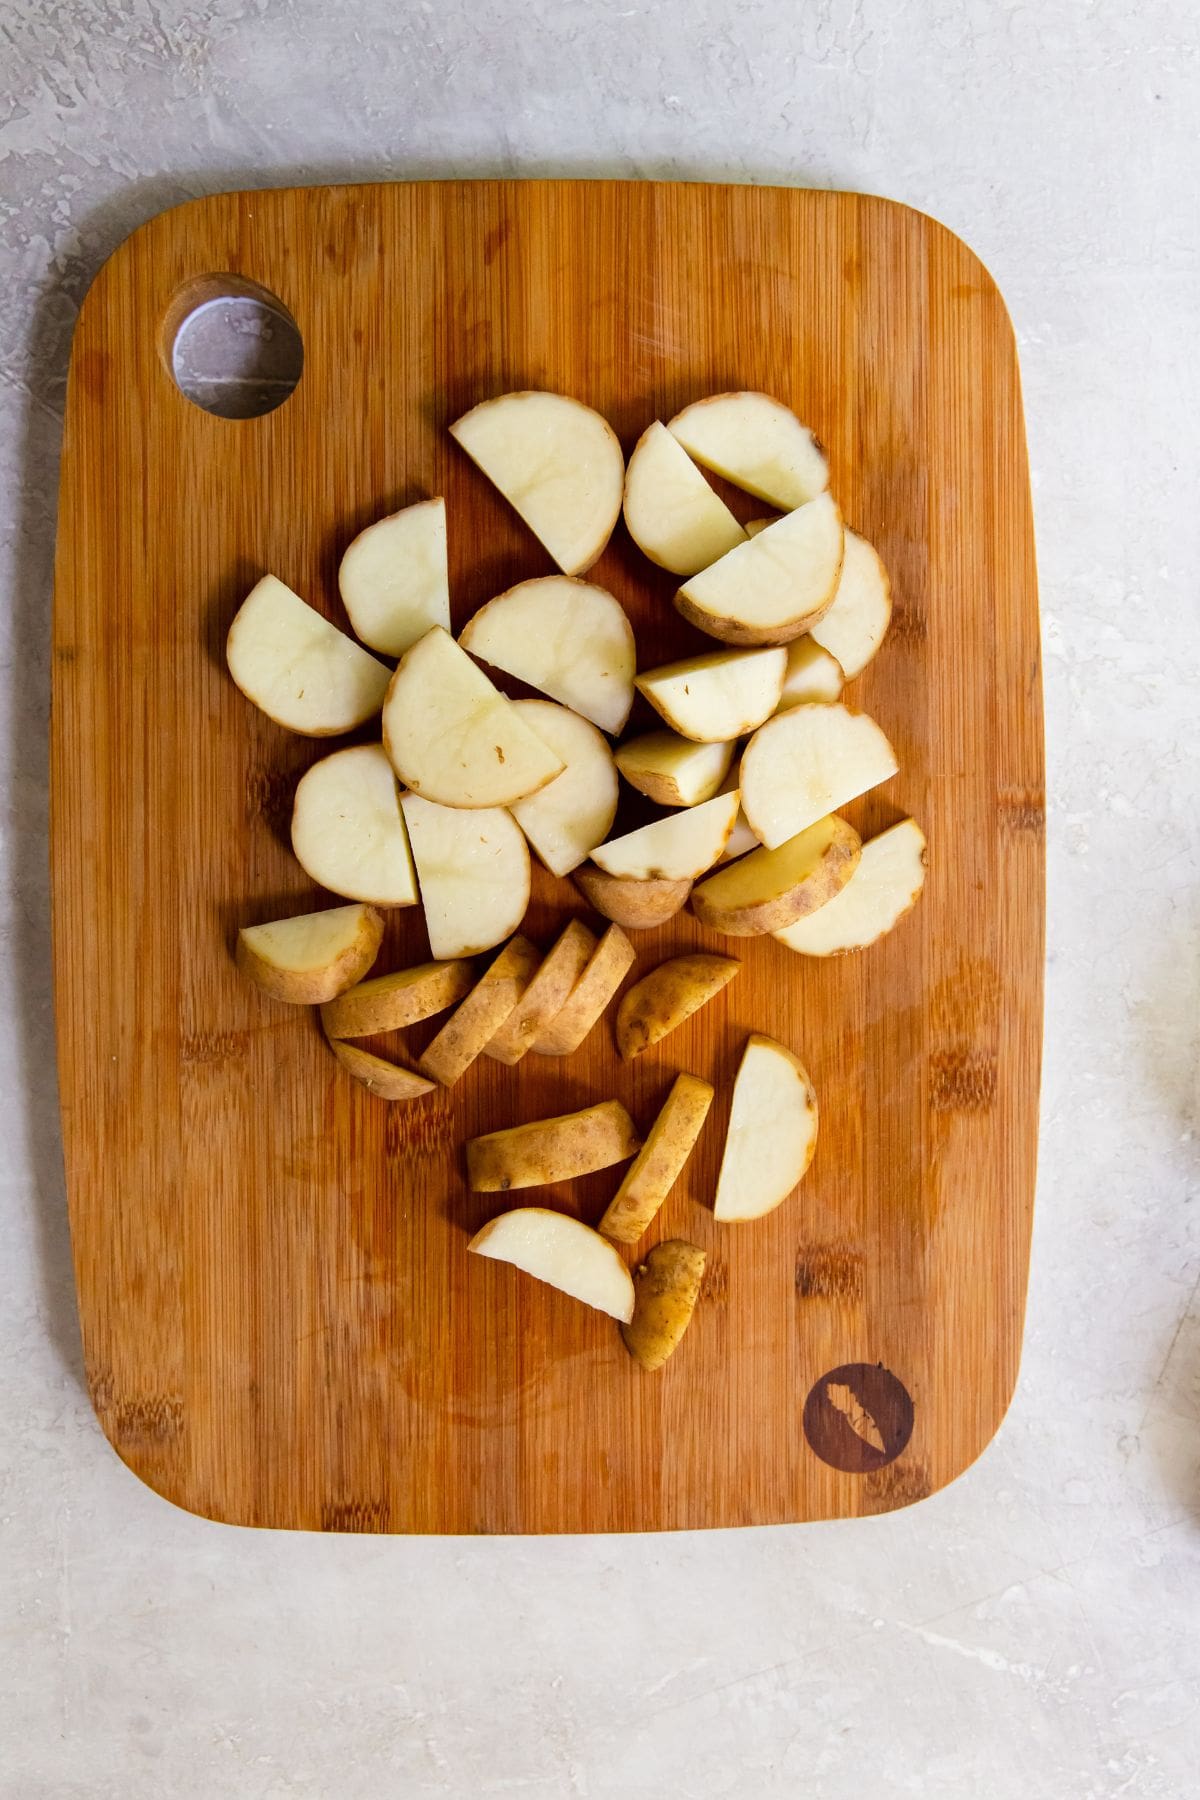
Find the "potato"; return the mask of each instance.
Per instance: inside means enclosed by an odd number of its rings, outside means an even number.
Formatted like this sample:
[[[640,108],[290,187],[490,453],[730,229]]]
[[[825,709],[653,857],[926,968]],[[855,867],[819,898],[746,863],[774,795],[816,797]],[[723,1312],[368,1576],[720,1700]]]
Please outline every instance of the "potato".
[[[621,928],[613,923],[604,934],[563,1005],[543,1028],[533,1044],[534,1051],[540,1055],[565,1056],[577,1050],[600,1018],[636,959],[636,954]]]
[[[709,868],[720,858],[737,816],[740,800],[736,790],[692,808],[672,813],[593,849],[593,861],[608,874],[623,877],[671,881],[693,880]]]
[[[783,404],[764,393],[743,391],[716,395],[690,405],[668,422],[668,428],[694,460],[785,513],[812,501],[828,487],[828,462],[814,434]]]
[[[728,650],[708,653],[651,669],[636,677],[635,685],[671,728],[686,738],[703,743],[728,742],[753,729],[773,714],[779,703],[788,659],[783,647],[754,650]]]
[[[597,945],[595,935],[579,920],[571,920],[551,948],[515,1006],[486,1046],[486,1055],[510,1066],[520,1063],[544,1028],[565,1002]]]
[[[755,1033],[748,1039],[735,1082],[728,1131],[714,1206],[714,1217],[720,1222],[742,1222],[760,1217],[782,1204],[803,1176],[814,1155],[818,1125],[817,1098],[805,1067],[790,1049],[767,1037]]]
[[[843,559],[844,537],[841,513],[829,493],[824,493],[780,519],[683,584],[676,594],[675,606],[690,623],[725,642],[738,645],[781,645],[807,632],[833,604]]]
[[[812,630],[812,639],[835,657],[848,680],[860,673],[877,651],[887,631],[892,611],[890,580],[880,557],[871,545],[856,533],[847,529],[844,562],[832,604]]]
[[[460,1001],[475,983],[474,965],[467,959],[452,960],[428,962],[367,980],[362,980],[321,1007],[322,1024],[329,1038],[348,1039],[371,1036],[410,1026],[442,1011]]]
[[[741,964],[734,958],[708,953],[689,953],[666,960],[636,984],[622,998],[618,1012],[616,1030],[618,1048],[624,1061],[632,1060],[670,1033],[720,992],[738,974]]]
[[[641,1141],[623,1104],[611,1099],[576,1112],[527,1123],[467,1140],[466,1153],[469,1186],[474,1191],[507,1191],[574,1179],[634,1156]]]
[[[335,893],[380,906],[406,906],[417,902],[417,885],[394,772],[380,745],[366,744],[338,750],[315,763],[301,779],[295,791],[291,829],[292,848],[300,864],[315,882]]]
[[[271,997],[296,1004],[320,1004],[354,986],[374,963],[382,940],[383,919],[373,906],[357,904],[305,914],[240,929],[235,958],[240,971]]]
[[[539,792],[513,804],[510,809],[536,854],[553,874],[564,877],[586,859],[592,849],[606,838],[617,811],[619,783],[611,749],[597,727],[565,707],[550,701],[526,699],[514,703],[519,714],[565,765],[563,772]]]
[[[652,561],[675,574],[689,575],[703,569],[746,538],[742,528],[675,437],[658,421],[645,430],[630,458],[625,477],[624,516],[631,537]]]
[[[650,1372],[661,1368],[677,1347],[690,1322],[700,1294],[706,1262],[706,1252],[694,1245],[679,1239],[665,1241],[652,1248],[633,1275],[635,1299],[632,1319],[620,1327],[624,1343],[634,1359]]]
[[[252,589],[231,624],[226,643],[227,666],[237,687],[272,720],[297,734],[319,737],[335,735],[354,729],[381,710],[391,672],[273,575],[266,575]]]
[[[625,467],[619,442],[604,418],[579,402],[559,394],[535,391],[509,393],[478,405],[450,426],[451,435],[517,511],[566,575],[585,572],[604,550],[621,509]]]
[[[537,736],[515,708],[444,629],[434,626],[402,657],[390,684],[383,710],[383,745],[398,776],[410,789],[431,802],[464,809],[505,806],[536,792],[562,772],[564,764]]]
[[[590,864],[573,872],[575,883],[593,908],[603,916],[629,930],[649,929],[660,925],[676,915],[686,903],[692,888],[691,880],[670,881],[612,876]]]
[[[426,1048],[417,1065],[421,1072],[446,1087],[454,1084],[481,1053],[520,998],[541,961],[539,952],[526,938],[517,935],[503,949]]]
[[[750,825],[763,844],[772,850],[857,796],[893,776],[899,767],[895,753],[880,727],[867,714],[853,713],[840,703],[798,705],[768,720],[752,737],[742,757],[740,772],[742,808]]]
[[[390,657],[399,658],[435,624],[449,630],[451,621],[449,596],[445,502],[440,497],[413,504],[370,525],[351,542],[342,559],[338,575],[340,594],[355,632],[364,643]]]
[[[820,910],[775,933],[780,942],[797,952],[812,956],[840,955],[866,947],[890,931],[915,904],[925,881],[926,845],[923,833],[912,819],[906,819],[862,845],[860,861],[849,883]]]
[[[728,773],[734,747],[733,742],[697,743],[668,730],[650,732],[629,740],[616,750],[616,766],[631,785],[659,805],[670,807],[689,807],[706,801],[718,793]]]
[[[627,1323],[634,1312],[634,1290],[631,1276],[614,1247],[577,1219],[542,1208],[524,1207],[502,1214],[481,1229],[467,1246],[470,1252],[508,1263],[580,1301]]]
[[[816,911],[843,889],[854,874],[862,847],[857,833],[839,815],[829,815],[774,850],[759,848],[735,863],[728,864],[692,890],[692,911],[703,924],[728,935],[747,936],[772,932]]]
[[[632,628],[620,603],[604,588],[570,577],[558,575],[525,580],[482,606],[459,635],[463,649],[545,693],[611,734],[622,730],[632,705],[637,652]]]
[[[408,1069],[351,1043],[331,1038],[330,1047],[339,1062],[354,1078],[378,1097],[387,1101],[401,1101],[417,1097],[433,1090],[435,1083]]]
[[[685,1166],[705,1121],[715,1091],[710,1084],[698,1077],[684,1072],[678,1076],[637,1157],[628,1170],[598,1226],[600,1233],[616,1242],[634,1244],[649,1227]]]
[[[410,793],[402,796],[401,805],[416,866],[431,951],[439,961],[470,956],[501,943],[521,924],[529,903],[531,884],[530,858],[525,838],[509,812],[502,808],[466,810],[445,807]]]
[[[788,645],[787,669],[777,711],[783,711],[800,704],[836,702],[840,698],[844,684],[843,670],[835,657],[819,645],[811,633],[798,638]]]
[[[719,867],[748,854],[760,846],[760,841],[751,829],[744,813],[739,806],[739,812],[724,851],[718,862]]]

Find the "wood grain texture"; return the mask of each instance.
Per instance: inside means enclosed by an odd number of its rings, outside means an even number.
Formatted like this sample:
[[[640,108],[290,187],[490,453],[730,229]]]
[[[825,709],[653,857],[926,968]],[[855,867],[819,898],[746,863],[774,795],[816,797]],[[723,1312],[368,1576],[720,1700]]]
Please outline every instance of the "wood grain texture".
[[[741,1525],[872,1513],[912,1502],[959,1474],[990,1440],[1010,1399],[1019,1358],[1035,1161],[1043,948],[1043,771],[1036,585],[1019,385],[1011,327],[992,281],[963,243],[922,215],[870,197],[763,189],[558,182],[423,184],[238,194],[199,201],[153,220],[115,253],[86,299],[71,361],[54,624],[53,807],[56,984],[63,1122],[78,1289],[91,1391],[106,1434],[137,1475],[183,1507],[243,1524],[363,1531],[534,1532]],[[820,963],[766,940],[725,944],[685,915],[637,937],[638,973],[680,948],[733,949],[742,976],[679,1032],[626,1068],[605,1025],[571,1058],[477,1063],[457,1089],[389,1108],[339,1070],[312,1014],[269,1002],[237,976],[230,949],[237,926],[321,902],[285,843],[293,783],[329,747],[290,736],[253,711],[223,670],[223,636],[241,597],[269,569],[340,623],[336,564],[354,533],[385,511],[426,494],[447,496],[455,627],[485,599],[550,565],[536,543],[448,438],[446,423],[479,399],[519,386],[562,389],[601,409],[629,449],[648,422],[714,390],[762,387],[792,403],[829,448],[836,495],[889,565],[897,599],[889,641],[846,698],[876,715],[897,747],[902,773],[846,812],[865,835],[912,811],[931,845],[925,897],[892,936],[863,954]],[[617,1096],[644,1132],[682,1069],[719,1089],[695,1155],[647,1241],[684,1236],[708,1251],[704,1295],[680,1353],[655,1376],[631,1362],[611,1321],[503,1267],[466,1256],[467,1238],[498,1208],[466,1188],[459,1149],[465,1137]],[[188,281],[228,271],[264,284],[291,309],[305,340],[304,378],[287,404],[257,421],[210,418],[177,393],[159,347],[174,298]],[[709,1211],[737,1057],[749,1029],[771,1032],[800,1053],[819,1091],[823,1126],[814,1166],[796,1196],[759,1225],[718,1228]],[[882,1361],[913,1398],[912,1439],[889,1467],[851,1475],[818,1460],[801,1429],[806,1395],[829,1370]],[[672,581],[635,551],[621,527],[594,573],[634,618],[643,666],[710,647],[671,611]],[[540,874],[526,931],[544,945],[585,902],[571,885]],[[619,1183],[620,1169],[528,1196],[595,1222]],[[392,915],[379,972],[429,954],[418,915]],[[406,1061],[437,1025],[406,1033]]]

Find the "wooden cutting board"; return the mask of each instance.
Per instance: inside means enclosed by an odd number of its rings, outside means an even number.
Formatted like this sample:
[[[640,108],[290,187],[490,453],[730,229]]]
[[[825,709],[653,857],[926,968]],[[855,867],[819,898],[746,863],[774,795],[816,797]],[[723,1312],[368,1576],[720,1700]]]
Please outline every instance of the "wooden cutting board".
[[[201,200],[156,218],[118,249],[86,298],[71,360],[54,619],[53,814],[56,985],[63,1126],[87,1379],[104,1432],[139,1477],[186,1509],[237,1524],[365,1531],[562,1532],[742,1525],[877,1513],[925,1497],[967,1468],[998,1428],[1018,1371],[1035,1166],[1043,953],[1043,761],[1035,566],[1013,331],[994,283],[964,244],[922,214],[870,197],[751,188],[588,182],[451,182],[245,193]],[[890,937],[858,956],[816,962],[769,941],[724,944],[686,917],[639,938],[639,969],[692,944],[738,951],[745,968],[723,997],[630,1069],[619,1065],[607,1022],[571,1060],[478,1065],[455,1091],[388,1107],[338,1070],[310,1013],[269,1002],[238,978],[230,953],[237,926],[322,902],[286,847],[294,781],[330,746],[291,737],[251,709],[223,670],[224,633],[251,582],[270,569],[340,622],[335,573],[342,548],[367,520],[423,494],[447,496],[456,628],[480,603],[549,559],[447,437],[446,423],[479,399],[523,386],[562,390],[602,410],[628,450],[648,422],[714,390],[762,387],[793,405],[829,448],[836,495],[891,568],[897,605],[885,648],[846,696],[883,723],[902,772],[847,813],[867,833],[912,812],[928,833],[931,866],[921,905]],[[652,1235],[692,1237],[711,1258],[702,1305],[675,1360],[653,1376],[631,1363],[610,1320],[465,1248],[498,1199],[465,1191],[460,1150],[465,1136],[617,1095],[645,1129],[679,1068],[713,1078],[721,1092],[694,1158]],[[199,278],[229,273],[261,283],[286,303],[304,336],[304,378],[278,411],[244,422],[212,417],[180,395],[167,369],[168,325]],[[760,1224],[718,1228],[709,1211],[737,1055],[750,1028],[777,1035],[809,1065],[823,1110],[817,1159],[796,1195]],[[646,563],[620,528],[593,575],[628,607],[645,664],[706,646],[671,610],[672,581]],[[543,944],[582,903],[570,885],[540,876],[527,930]],[[597,1219],[617,1180],[613,1171],[523,1197]],[[381,969],[428,954],[418,915],[392,917]]]

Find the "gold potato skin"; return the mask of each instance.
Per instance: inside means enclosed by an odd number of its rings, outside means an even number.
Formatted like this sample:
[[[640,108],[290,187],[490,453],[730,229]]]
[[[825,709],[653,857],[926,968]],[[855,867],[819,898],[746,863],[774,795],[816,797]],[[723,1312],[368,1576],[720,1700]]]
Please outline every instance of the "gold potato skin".
[[[401,1101],[418,1097],[433,1090],[435,1083],[406,1068],[348,1042],[330,1039],[330,1047],[340,1063],[352,1077],[377,1097],[389,1101]]]
[[[359,982],[322,1007],[322,1023],[329,1037],[347,1039],[370,1036],[416,1024],[459,1002],[474,986],[475,973],[471,961],[465,958],[427,964]]]
[[[658,1371],[676,1350],[690,1322],[698,1299],[706,1263],[706,1251],[683,1240],[667,1240],[654,1247],[634,1272],[635,1306],[631,1322],[620,1325],[621,1336],[631,1356],[647,1371]]]
[[[270,997],[292,1004],[320,1005],[334,999],[360,981],[376,960],[382,940],[384,927],[382,914],[372,906],[364,909],[362,928],[355,943],[348,946],[334,962],[325,968],[304,972],[281,970],[256,953],[239,931],[234,958],[239,971]]]
[[[692,953],[666,960],[630,989],[621,999],[616,1022],[617,1045],[623,1060],[630,1061],[669,1034],[718,993],[736,976],[741,966],[737,959],[710,953]]]
[[[604,917],[626,930],[650,929],[664,923],[681,911],[687,902],[693,885],[690,880],[643,879],[614,876],[591,865],[575,870],[573,880],[591,906]]]
[[[467,1140],[466,1155],[469,1187],[474,1191],[503,1192],[572,1179],[634,1156],[642,1143],[625,1107],[613,1099],[580,1111],[509,1128]]]

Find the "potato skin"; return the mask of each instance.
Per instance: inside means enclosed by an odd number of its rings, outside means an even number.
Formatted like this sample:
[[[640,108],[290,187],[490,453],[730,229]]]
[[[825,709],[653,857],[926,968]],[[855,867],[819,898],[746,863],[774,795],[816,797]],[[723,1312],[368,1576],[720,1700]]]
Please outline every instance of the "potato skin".
[[[715,1092],[710,1083],[689,1073],[679,1074],[641,1149],[596,1229],[614,1242],[633,1245],[647,1230],[682,1171],[698,1139]]]
[[[629,1114],[619,1101],[610,1100],[576,1112],[517,1126],[467,1140],[466,1156],[469,1185],[473,1191],[501,1192],[572,1179],[634,1156],[641,1142]]]
[[[719,641],[733,646],[751,648],[775,647],[787,644],[811,630],[831,608],[837,591],[837,580],[840,575],[840,563],[837,576],[821,604],[794,619],[772,627],[752,627],[740,621],[712,613],[697,604],[681,590],[676,593],[674,605],[685,620]]]
[[[526,939],[519,935],[511,939],[427,1047],[418,1064],[421,1073],[446,1086],[453,1085],[477,1057],[517,1003],[541,961],[540,952]]]
[[[456,959],[429,963],[360,982],[322,1007],[322,1023],[329,1038],[351,1039],[403,1028],[421,1021],[459,1002],[474,984],[474,968],[469,959]]]
[[[678,1239],[657,1244],[634,1272],[635,1304],[632,1321],[620,1326],[622,1338],[633,1359],[650,1372],[660,1369],[673,1353],[690,1323],[700,1292],[707,1256],[700,1247]]]
[[[597,946],[562,1007],[547,1023],[533,1045],[536,1053],[548,1056],[567,1056],[579,1048],[601,1017],[636,960],[636,953],[621,927],[612,923]]]
[[[330,1047],[339,1062],[352,1077],[377,1097],[389,1101],[401,1101],[417,1097],[433,1090],[435,1083],[406,1068],[348,1042],[329,1038]]]
[[[617,1014],[616,1031],[618,1048],[622,1058],[628,1062],[661,1040],[725,987],[738,973],[741,965],[736,959],[709,953],[691,953],[666,960],[629,990],[622,998]]]
[[[792,885],[755,901],[723,899],[722,889],[731,889],[735,869],[741,869],[742,863],[731,864],[692,890],[691,911],[701,923],[728,936],[752,936],[774,932],[817,910],[845,887],[859,864],[862,845],[857,832],[837,815],[831,815],[834,822],[830,839],[818,863]],[[779,852],[762,849],[750,852],[744,862],[778,856]]]
[[[354,941],[343,950],[333,963],[322,969],[300,971],[281,969],[258,954],[247,939],[244,930],[239,932],[235,954],[237,968],[262,991],[275,999],[293,1004],[320,1005],[333,999],[358,983],[374,963],[382,941],[384,926],[381,911],[364,903],[358,934]]]
[[[540,1033],[566,1002],[596,947],[595,935],[580,921],[571,920],[547,953],[515,1006],[485,1047],[486,1055],[509,1066],[516,1066],[534,1045]]]
[[[692,881],[686,880],[642,879],[614,876],[589,864],[574,871],[573,879],[591,906],[604,917],[628,930],[650,929],[664,923],[682,910],[692,890]]]

